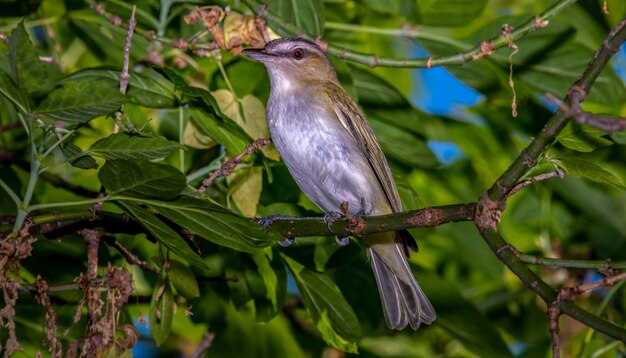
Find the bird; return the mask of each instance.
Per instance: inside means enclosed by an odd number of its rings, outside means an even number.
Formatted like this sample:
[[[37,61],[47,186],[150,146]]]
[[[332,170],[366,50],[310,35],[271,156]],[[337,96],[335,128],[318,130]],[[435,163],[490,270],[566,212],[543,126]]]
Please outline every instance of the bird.
[[[264,64],[270,83],[270,93],[266,109],[267,120],[271,138],[287,168],[303,193],[324,212],[337,214],[347,203],[347,213],[351,215],[381,215],[402,211],[402,205],[387,161],[376,137],[360,108],[347,93],[339,81],[335,70],[325,53],[315,42],[299,37],[284,37],[267,42],[263,48],[249,48],[242,51],[243,55]],[[401,330],[409,326],[415,330],[422,324],[431,324],[436,318],[435,310],[414,277],[407,260],[410,249],[417,249],[414,239],[407,231],[367,234],[363,240],[368,259],[373,270],[387,326],[393,330]]]

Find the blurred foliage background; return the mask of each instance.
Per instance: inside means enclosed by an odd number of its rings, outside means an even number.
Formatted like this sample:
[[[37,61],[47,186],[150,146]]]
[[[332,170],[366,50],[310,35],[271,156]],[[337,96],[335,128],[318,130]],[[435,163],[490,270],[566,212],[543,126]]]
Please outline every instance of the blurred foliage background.
[[[438,313],[438,321],[417,331],[390,332],[385,326],[373,276],[357,239],[340,248],[332,237],[300,238],[290,247],[277,246],[281,236],[244,218],[273,215],[320,216],[321,212],[301,193],[271,145],[246,157],[230,176],[215,180],[202,196],[196,191],[204,179],[257,138],[268,137],[264,109],[270,86],[263,66],[237,55],[243,46],[263,46],[263,35],[253,1],[137,1],[135,34],[130,49],[130,82],[126,96],[119,91],[127,26],[133,4],[121,1],[4,0],[0,16],[0,159],[2,239],[13,240],[27,213],[35,227],[32,254],[2,272],[5,285],[9,277],[30,288],[38,275],[57,289],[50,292],[62,352],[88,334],[89,320],[72,318],[84,293],[70,285],[87,267],[87,251],[77,228],[94,227],[103,234],[98,255],[100,276],[110,263],[132,273],[133,293],[117,315],[110,336],[121,337],[116,329],[128,324],[138,329],[136,345],[105,344],[98,354],[114,356],[192,356],[204,339],[207,356],[334,357],[355,354],[374,357],[548,357],[551,344],[545,305],[506,268],[481,239],[473,223],[454,223],[431,229],[412,229],[421,250],[410,258],[417,277]],[[505,47],[481,59],[437,69],[371,67],[331,57],[342,83],[363,108],[389,160],[406,209],[475,201],[517,157],[556,109],[544,96],[549,91],[561,99],[608,34],[626,15],[626,2],[619,0],[541,1],[363,0],[267,1],[267,11],[281,20],[336,47],[376,54],[379,59],[447,55],[468,51],[482,41],[500,35],[504,23],[514,28],[556,4],[564,7],[548,23],[515,42],[517,50]],[[528,177],[558,169],[567,172],[564,178],[535,183],[512,197],[498,227],[504,238],[526,255],[581,260],[626,260],[625,136],[569,124]],[[24,288],[14,306],[15,333],[22,349],[13,356],[52,355],[49,322],[33,293]],[[583,106],[587,111],[626,116],[626,56],[623,49],[603,72]],[[565,316],[561,318],[561,348],[565,356],[619,357],[625,355],[624,346]],[[575,303],[623,327],[626,301],[621,283],[576,297]],[[603,276],[595,270],[533,266],[543,279],[556,288],[597,281]],[[97,221],[91,221],[88,209],[106,191]],[[146,263],[143,267],[129,263],[120,246]],[[270,20],[267,31],[271,37],[288,34]],[[0,337],[6,354],[11,330],[6,323]],[[4,284],[3,317],[8,322],[10,301]],[[517,117],[511,115],[514,92]]]

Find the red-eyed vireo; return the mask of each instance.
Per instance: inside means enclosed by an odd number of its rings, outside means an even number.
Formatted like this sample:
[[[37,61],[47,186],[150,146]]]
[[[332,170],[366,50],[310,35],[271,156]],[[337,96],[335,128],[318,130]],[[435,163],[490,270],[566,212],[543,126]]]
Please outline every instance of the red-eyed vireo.
[[[318,206],[326,212],[339,212],[342,203],[347,202],[350,214],[369,215],[379,215],[402,211],[402,206],[388,164],[377,140],[364,115],[339,82],[335,70],[319,46],[308,40],[291,37],[268,42],[264,48],[243,50],[242,54],[264,64],[270,79],[271,89],[267,109],[267,118],[271,137],[284,162],[302,191]],[[415,245],[413,238],[406,231],[366,235],[364,242],[376,279],[387,325],[392,329],[404,329],[408,324],[416,330],[421,323],[430,324],[436,319],[435,311],[413,276],[405,257],[408,252],[407,246]]]

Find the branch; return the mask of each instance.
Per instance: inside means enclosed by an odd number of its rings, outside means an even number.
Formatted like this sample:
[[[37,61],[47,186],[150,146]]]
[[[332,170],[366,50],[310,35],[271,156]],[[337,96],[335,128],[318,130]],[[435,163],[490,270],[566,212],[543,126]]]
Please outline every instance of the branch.
[[[490,55],[497,49],[508,46],[513,42],[536,30],[547,26],[548,21],[578,0],[561,0],[542,13],[525,22],[513,31],[507,32],[488,40],[483,41],[477,46],[468,51],[449,56],[441,56],[418,58],[380,58],[374,54],[367,54],[349,50],[331,45],[327,45],[327,52],[342,59],[374,67],[378,66],[387,67],[414,68],[428,68],[446,65],[462,65],[469,61],[476,60]],[[266,9],[255,0],[243,0],[241,1],[256,14],[261,14],[271,24],[276,26],[272,28],[282,35],[297,35],[315,41],[314,37],[297,27],[271,12],[272,9]]]
[[[260,149],[271,142],[271,140],[262,138],[256,140],[250,145],[249,145],[240,153],[234,157],[229,159],[217,170],[211,174],[211,176],[203,181],[201,186],[197,191],[202,194],[206,191],[206,189],[212,185],[213,181],[219,177],[229,176],[234,170],[238,164],[242,161],[245,156],[250,154],[256,149]]]
[[[534,177],[520,181],[508,192],[507,197],[509,197],[515,194],[525,187],[533,183],[550,179],[555,177],[564,178],[564,173],[558,169],[551,172],[546,173],[538,175]]]
[[[487,191],[488,195],[492,200],[500,202],[505,200],[513,188],[526,172],[537,163],[538,158],[555,139],[557,134],[566,126],[569,114],[559,109],[548,121],[538,135],[521,153],[512,164],[497,180],[491,188]],[[612,56],[626,39],[626,19],[624,19],[609,35],[601,47],[595,52],[593,57],[581,75],[570,88],[569,93],[564,102],[568,102],[577,105],[585,99],[593,84]]]
[[[359,217],[357,225],[348,225],[349,219],[344,218],[333,222],[330,232],[327,224],[323,217],[315,218],[283,217],[274,218],[270,217],[265,220],[270,222],[270,227],[279,232],[285,237],[327,236],[331,235],[348,236],[360,236],[374,233],[396,231],[411,228],[424,228],[433,227],[448,223],[474,220],[476,208],[476,203],[461,204],[433,207],[379,216]]]
[[[583,111],[578,102],[578,107],[571,107],[559,100],[551,93],[547,93],[546,98],[576,122],[580,124],[585,124],[600,130],[602,130],[610,134],[626,129],[626,118],[610,116],[595,114]]]
[[[614,262],[609,259],[605,260],[580,260],[562,259],[541,257],[525,254],[520,254],[519,259],[523,262],[528,264],[546,266],[552,266],[566,268],[589,269],[602,271],[606,271],[616,269],[626,269],[626,261],[616,261]]]
[[[479,231],[491,249],[502,262],[532,291],[540,297],[548,306],[553,305],[561,312],[590,327],[613,338],[626,342],[626,329],[604,320],[564,298],[558,296],[557,292],[524,264],[516,254],[515,250],[511,250],[511,245],[504,241],[498,232],[490,228]]]

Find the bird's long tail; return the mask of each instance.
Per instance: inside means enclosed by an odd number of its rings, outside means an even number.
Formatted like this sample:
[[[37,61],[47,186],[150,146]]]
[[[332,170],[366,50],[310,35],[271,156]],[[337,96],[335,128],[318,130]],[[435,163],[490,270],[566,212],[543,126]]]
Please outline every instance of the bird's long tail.
[[[399,330],[403,329],[409,324],[415,331],[421,323],[430,324],[437,318],[434,309],[415,279],[404,256],[404,252],[395,237],[395,233],[384,233],[368,236],[366,240],[368,244],[367,253],[373,269],[378,287],[381,301],[386,322],[389,328]]]

